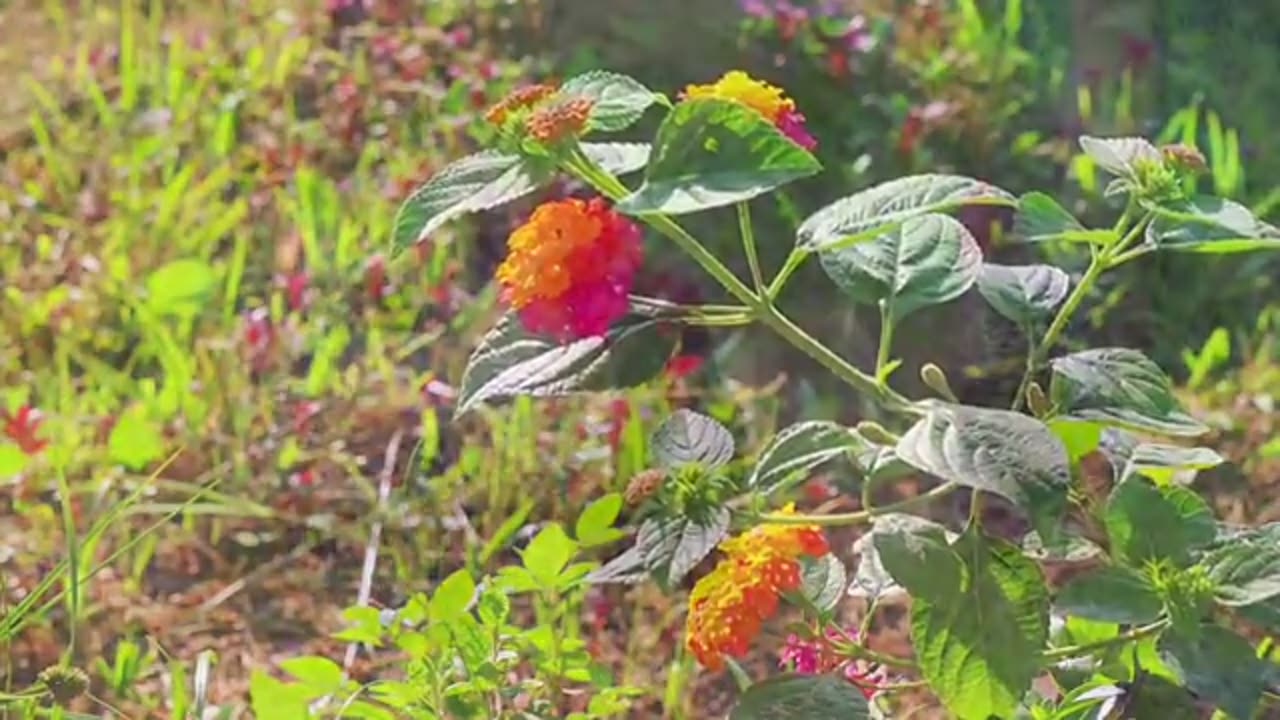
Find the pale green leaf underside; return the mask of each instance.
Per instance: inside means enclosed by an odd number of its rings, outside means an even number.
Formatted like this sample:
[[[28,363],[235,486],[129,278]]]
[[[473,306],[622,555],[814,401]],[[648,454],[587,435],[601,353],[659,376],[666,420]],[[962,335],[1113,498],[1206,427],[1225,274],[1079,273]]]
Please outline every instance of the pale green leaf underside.
[[[560,95],[587,97],[594,101],[588,118],[587,129],[608,132],[620,131],[635,123],[643,114],[648,107],[657,101],[657,96],[638,81],[628,76],[607,71],[593,70],[567,80],[560,88]]]
[[[982,266],[977,282],[978,291],[996,311],[1009,320],[1025,328],[1048,317],[1066,296],[1070,288],[1070,279],[1064,271],[1049,265],[1008,266],[987,263]]]
[[[863,448],[867,444],[855,432],[836,423],[824,421],[809,421],[793,425],[779,432],[761,452],[747,482],[748,486],[766,493],[772,492],[820,464],[841,456],[852,450]]]
[[[1162,250],[1223,254],[1259,250],[1280,250],[1280,229],[1260,220],[1245,206],[1230,200],[1208,196],[1198,196],[1178,204],[1151,207],[1158,215],[1146,228],[1146,242]]]
[[[685,464],[696,463],[708,469],[719,467],[732,459],[735,448],[733,437],[727,429],[713,418],[685,409],[679,409],[668,418],[654,433],[651,444],[651,451],[656,462],[664,467],[673,468]]]

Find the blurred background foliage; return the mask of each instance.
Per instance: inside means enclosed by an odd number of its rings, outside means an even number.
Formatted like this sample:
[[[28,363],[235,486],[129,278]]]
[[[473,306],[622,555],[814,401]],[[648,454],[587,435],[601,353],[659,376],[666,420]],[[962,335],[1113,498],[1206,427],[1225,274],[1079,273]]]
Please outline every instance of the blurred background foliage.
[[[1078,134],[1139,134],[1199,146],[1211,163],[1203,189],[1243,201],[1272,223],[1280,219],[1280,73],[1280,0],[314,0],[209,2],[0,0],[0,69],[10,81],[0,99],[0,594],[4,687],[18,687],[60,656],[101,659],[139,651],[146,662],[104,663],[95,688],[118,706],[173,710],[173,676],[198,648],[220,651],[215,694],[231,704],[244,693],[248,669],[288,649],[332,650],[339,609],[353,600],[371,528],[387,528],[372,593],[388,605],[458,567],[492,568],[541,520],[567,517],[644,466],[646,434],[671,406],[692,404],[732,425],[752,449],[788,416],[857,418],[867,409],[762,335],[684,337],[684,351],[695,359],[652,387],[593,401],[520,404],[450,423],[453,383],[496,307],[488,281],[511,227],[533,202],[450,226],[394,268],[381,256],[396,204],[435,169],[476,148],[486,131],[478,116],[515,84],[602,67],[631,74],[668,95],[737,67],[784,87],[807,117],[827,171],[758,211],[765,265],[781,264],[800,218],[835,198],[907,172],[951,171],[987,179],[1016,193],[1044,189],[1088,221],[1112,216],[1097,173],[1077,151]],[[1218,481],[1225,518],[1275,519],[1280,450],[1274,437],[1280,262],[1272,256],[1157,256],[1125,268],[1082,313],[1077,336],[1149,350],[1216,422],[1219,446],[1238,464]],[[592,596],[583,626],[598,634],[597,656],[634,684],[656,687],[649,708],[686,694],[691,675],[674,649],[679,617],[667,599],[639,590]],[[968,298],[913,318],[899,333],[907,362],[895,378],[908,391],[921,359],[941,360],[967,400],[1008,395],[1008,358],[1022,351],[1017,339]],[[865,367],[873,358],[875,319],[832,305],[833,290],[816,266],[806,267],[783,301],[803,323]],[[989,256],[1009,262],[1043,252],[1070,268],[1084,264],[1073,248],[1018,248],[1004,241],[1010,218],[984,210],[964,216]],[[667,247],[652,241],[642,291],[688,302],[707,289]],[[737,244],[716,214],[690,222],[728,256]],[[68,564],[100,567],[80,598],[57,579]],[[31,596],[62,598],[36,613],[9,610]],[[17,424],[22,407],[40,411],[36,428]]]

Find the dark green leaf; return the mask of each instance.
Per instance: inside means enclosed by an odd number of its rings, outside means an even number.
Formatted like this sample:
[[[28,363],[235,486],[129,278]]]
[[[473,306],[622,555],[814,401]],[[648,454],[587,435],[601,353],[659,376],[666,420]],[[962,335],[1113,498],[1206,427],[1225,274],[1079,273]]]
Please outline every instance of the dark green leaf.
[[[1066,506],[1070,475],[1068,459],[1063,445],[1041,421],[1019,413],[930,401],[922,404],[928,413],[902,436],[896,447],[897,454],[908,464],[944,479],[997,494],[1011,501],[1029,515],[1041,536],[1051,540],[1057,537],[1058,522]]]
[[[1053,240],[1059,240],[1105,244],[1115,235],[1109,230],[1088,230],[1069,212],[1063,208],[1050,196],[1041,192],[1029,192],[1018,199],[1012,232],[1014,237],[1027,242],[1039,242]]]
[[[1212,544],[1217,537],[1217,524],[1212,510],[1200,495],[1188,487],[1171,485],[1159,487],[1161,494],[1177,511],[1182,521],[1184,535],[1191,549],[1198,549]]]
[[[797,179],[817,173],[822,167],[811,154],[789,139],[757,112],[736,102],[709,98],[700,98],[679,103],[669,114],[658,131],[643,185],[616,205],[620,211],[632,214],[660,212],[675,215],[718,207],[749,199]]]
[[[1166,488],[1164,492],[1144,479],[1135,477],[1120,483],[1113,489],[1104,513],[1104,519],[1114,554],[1136,565],[1149,560],[1168,559],[1180,565],[1185,563],[1192,548],[1204,542],[1200,509],[1190,505],[1185,495],[1173,492],[1185,489],[1176,487]]]
[[[593,100],[587,126],[588,130],[611,132],[622,130],[635,123],[649,106],[658,100],[655,94],[635,79],[621,74],[598,70],[593,70],[569,79],[560,88],[560,95],[587,97]]]
[[[650,146],[646,143],[619,142],[607,143],[584,143],[579,144],[581,149],[585,155],[601,168],[615,175],[624,175],[643,168],[648,162],[650,154]]]
[[[1273,599],[1252,605],[1236,608],[1237,612],[1247,620],[1273,633],[1280,633],[1280,598]]]
[[[992,716],[1009,718],[1019,704],[1037,672],[1036,660],[1048,634],[1048,601],[1043,578],[1034,562],[1006,543],[981,537],[972,527],[950,547],[940,543],[938,532],[884,535],[875,542],[886,568],[912,595],[912,639],[923,677],[946,706],[961,720],[986,720]]]
[[[1217,625],[1204,625],[1194,639],[1170,632],[1161,637],[1159,648],[1161,657],[1183,684],[1194,693],[1212,702],[1221,710],[1236,720],[1250,720],[1265,686],[1267,672],[1272,664],[1258,658],[1249,642],[1227,629]]]
[[[1070,288],[1070,281],[1066,273],[1055,267],[1046,265],[1006,266],[987,263],[982,266],[977,282],[978,291],[998,313],[1022,327],[1027,328],[1048,317],[1066,296]]]
[[[918,533],[923,539],[912,544],[904,539],[886,541],[892,544],[896,543],[891,551],[924,555],[928,553],[934,540],[944,546],[955,537],[942,526],[920,517],[906,514],[891,513],[875,517],[871,529],[859,537],[853,548],[860,558],[849,589],[851,595],[872,599],[901,589],[885,568],[877,549],[877,538],[887,535],[901,534],[907,536]]]
[[[1055,606],[1068,614],[1101,621],[1134,624],[1146,623],[1158,617],[1162,609],[1162,600],[1148,579],[1140,573],[1127,567],[1115,566],[1104,566],[1073,579],[1060,591],[1055,599]]]
[[[681,409],[672,414],[654,433],[651,443],[651,450],[655,461],[663,467],[672,468],[687,464],[696,463],[707,469],[716,468],[730,461],[733,457],[735,446],[732,436],[726,428],[714,419],[686,409]]]
[[[1172,392],[1170,380],[1155,363],[1136,350],[1121,348],[1102,348],[1075,353],[1052,360],[1053,374],[1050,391],[1051,399],[1066,416],[1139,430],[1171,435],[1199,435],[1207,431],[1206,427],[1182,411]]]
[[[1174,481],[1177,477],[1189,474],[1188,481],[1199,470],[1215,467],[1226,461],[1215,451],[1208,448],[1192,448],[1170,445],[1150,443],[1142,443],[1133,448],[1122,476],[1133,474],[1139,474],[1150,478],[1160,486]]]
[[[550,167],[537,167],[519,156],[490,151],[484,151],[458,160],[448,165],[410,195],[401,206],[394,220],[392,234],[392,255],[397,255],[410,246],[428,237],[446,222],[462,215],[489,209],[514,200],[537,189],[550,177]]]
[[[922,307],[943,303],[958,297],[970,288],[976,280],[982,264],[981,250],[970,233],[959,221],[945,215],[927,214],[907,219],[899,226],[880,235],[871,241],[821,253],[822,267],[839,288],[856,301],[871,304],[883,301],[889,305],[896,320]]]
[[[984,182],[963,176],[939,174],[924,174],[895,179],[862,191],[837,201],[816,212],[804,221],[798,231],[797,246],[810,251],[832,250],[852,245],[890,231],[907,220],[922,215],[943,212],[966,205],[1015,205],[1014,198],[1007,192]]]
[[[662,331],[661,321],[639,313],[633,313],[616,321],[605,336],[585,338],[564,344],[525,331],[515,314],[507,314],[483,339],[470,358],[462,380],[456,412],[459,416],[480,404],[508,399],[519,395],[554,396],[635,386],[648,380],[660,373],[674,348],[676,335]]]
[[[1146,228],[1146,240],[1160,249],[1204,253],[1231,253],[1280,248],[1280,229],[1260,220],[1246,207],[1233,201],[1209,196],[1198,196],[1174,205],[1152,207],[1158,216]]]
[[[850,429],[833,422],[821,421],[810,421],[795,424],[779,432],[761,452],[747,482],[747,486],[767,494],[785,486],[813,468],[830,460],[866,446],[865,441]]]
[[[1230,606],[1244,606],[1262,603],[1280,596],[1280,547],[1247,542],[1214,548],[1202,560],[1215,584],[1215,595],[1220,603]]]
[[[1136,167],[1142,163],[1162,163],[1163,159],[1159,150],[1147,140],[1137,137],[1098,138],[1089,136],[1082,136],[1079,142],[1085,153],[1100,167],[1115,175],[1130,179],[1136,178]]]
[[[843,720],[864,720],[871,717],[867,701],[857,687],[842,678],[831,675],[806,675],[784,674],[753,684],[741,697],[729,716],[729,720],[829,720],[836,718]]]
[[[843,596],[847,587],[847,569],[835,555],[829,553],[816,559],[805,557],[801,557],[801,594],[821,612],[831,611]]]

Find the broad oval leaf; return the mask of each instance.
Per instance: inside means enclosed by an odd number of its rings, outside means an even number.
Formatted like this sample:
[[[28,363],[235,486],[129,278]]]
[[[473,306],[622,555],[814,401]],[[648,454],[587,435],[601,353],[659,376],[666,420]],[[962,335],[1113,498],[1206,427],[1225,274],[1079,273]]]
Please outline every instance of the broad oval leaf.
[[[1070,280],[1065,272],[1055,267],[1047,265],[1007,266],[987,263],[982,266],[977,282],[978,291],[999,314],[1023,327],[1028,327],[1048,317],[1066,296],[1070,288]]]
[[[662,331],[661,321],[641,313],[632,313],[617,321],[604,336],[584,338],[564,344],[525,331],[516,315],[508,313],[481,341],[469,360],[460,388],[456,414],[461,415],[480,404],[509,399],[518,395],[545,397],[634,386],[647,381],[661,372],[675,345],[675,334]]]
[[[982,537],[972,526],[951,547],[939,547],[936,532],[922,539],[927,552],[923,555],[895,550],[906,539],[899,535],[887,535],[876,543],[888,571],[912,594],[912,640],[922,675],[947,708],[962,720],[986,720],[991,717],[1011,717],[1037,673],[1037,658],[1047,639],[1049,601],[1042,576],[1036,564],[1007,542]],[[927,558],[928,567],[917,566],[921,558]]]
[[[899,227],[878,236],[872,241],[822,253],[820,261],[827,274],[839,288],[856,301],[871,304],[883,302],[890,307],[893,319],[899,319],[919,308],[951,301],[966,292],[977,279],[982,263],[981,250],[969,231],[958,221],[946,215],[928,214],[906,220]]]
[[[818,558],[801,557],[801,594],[821,612],[831,611],[845,594],[848,580],[845,565],[833,554],[829,553]]]
[[[673,517],[648,519],[641,526],[632,547],[587,575],[586,580],[592,583],[634,583],[648,576],[669,589],[678,584],[697,564],[703,560],[728,533],[731,514],[727,508],[718,508],[705,518]]]
[[[899,513],[889,513],[875,518],[870,529],[856,540],[853,549],[859,556],[857,567],[849,587],[849,595],[872,599],[903,590],[885,568],[876,545],[877,538],[887,535],[916,533],[923,536],[942,539],[932,544],[944,546],[957,537],[941,525],[917,516]],[[924,553],[928,549],[918,546],[914,552]]]
[[[1099,166],[1115,175],[1131,179],[1136,176],[1136,167],[1143,162],[1160,163],[1164,161],[1159,150],[1147,140],[1139,137],[1126,137],[1104,138],[1081,136],[1079,143],[1084,152]]]
[[[723,465],[733,458],[735,447],[733,437],[726,428],[713,418],[682,408],[673,414],[654,432],[651,442],[653,456],[656,462],[664,467],[671,468],[687,464],[695,463],[709,469]]]
[[[833,250],[852,245],[889,231],[909,219],[927,214],[944,212],[965,205],[976,204],[1015,205],[1014,197],[1007,192],[982,181],[958,175],[924,174],[895,179],[872,187],[837,201],[814,213],[801,224],[797,237],[797,247],[811,251]]]
[[[1058,522],[1066,506],[1070,477],[1068,458],[1063,445],[1042,422],[1020,413],[930,401],[922,404],[927,414],[903,435],[896,446],[896,453],[908,464],[944,479],[999,495],[1009,500],[1028,514],[1041,537],[1053,539],[1058,536]]]
[[[1131,450],[1121,478],[1127,477],[1132,474],[1144,475],[1160,485],[1167,484],[1183,477],[1189,481],[1197,471],[1215,467],[1226,461],[1222,456],[1210,448],[1196,447],[1186,447],[1154,443],[1140,443]]]
[[[1215,584],[1215,595],[1220,603],[1230,606],[1246,606],[1261,603],[1280,597],[1280,546],[1247,542],[1217,547],[1208,553],[1202,560]]]
[[[1146,228],[1146,241],[1163,250],[1221,254],[1280,248],[1280,229],[1260,220],[1245,206],[1233,201],[1210,196],[1198,196],[1175,205],[1152,206],[1157,216]]]
[[[618,210],[631,214],[662,213],[673,215],[695,212],[746,200],[790,182],[816,173],[822,168],[813,155],[789,139],[757,112],[736,102],[711,98],[700,98],[679,103],[668,115],[658,130],[643,186],[617,203]]]
[[[550,178],[551,168],[537,165],[516,155],[490,151],[484,151],[460,159],[449,164],[411,194],[400,207],[393,222],[392,235],[392,255],[397,255],[412,245],[426,238],[448,221],[466,214],[485,210],[517,199],[535,190]]]
[[[1048,194],[1041,192],[1031,192],[1018,197],[1012,231],[1014,238],[1027,242],[1041,242],[1055,240],[1096,244],[1105,244],[1115,236],[1111,230],[1088,230],[1075,217]]]
[[[1113,554],[1131,564],[1139,564],[1151,560],[1168,559],[1179,564],[1185,563],[1193,548],[1211,543],[1216,535],[1211,512],[1194,492],[1178,486],[1156,487],[1143,478],[1132,477],[1116,485],[1108,499],[1103,515]]]
[[[560,88],[560,95],[586,97],[594,101],[587,122],[587,129],[608,132],[620,131],[635,123],[643,114],[647,108],[657,101],[655,93],[633,78],[622,74],[598,70],[594,70],[570,78]]]
[[[866,447],[865,441],[851,429],[830,421],[810,421],[795,424],[779,432],[761,452],[747,482],[747,486],[767,494],[787,485],[792,480],[815,467],[851,451]]]
[[[642,169],[648,163],[651,151],[650,146],[646,143],[622,142],[596,143],[580,142],[580,148],[586,156],[601,168],[615,175],[623,175]]]
[[[1070,417],[1142,431],[1181,436],[1195,436],[1205,433],[1208,428],[1182,411],[1172,392],[1170,380],[1157,365],[1139,351],[1125,348],[1099,348],[1075,353],[1054,359],[1050,395],[1059,412]]]
[[[832,675],[809,675],[785,674],[772,677],[752,685],[741,697],[729,716],[729,720],[828,720],[832,718],[843,720],[864,720],[870,717],[868,702],[857,687],[843,678]]]
[[[180,259],[165,264],[150,273],[146,281],[148,307],[157,313],[176,315],[194,315],[204,307],[215,286],[216,278],[213,268],[207,263],[198,259]]]
[[[1068,614],[1098,621],[1134,624],[1150,622],[1159,616],[1163,607],[1161,598],[1148,579],[1136,570],[1121,566],[1105,566],[1071,579],[1059,592],[1054,601],[1055,607]]]
[[[1277,672],[1275,664],[1259,658],[1248,640],[1221,626],[1206,623],[1193,639],[1174,632],[1167,632],[1159,639],[1158,648],[1160,657],[1173,672],[1177,679],[1191,691],[1208,700],[1235,720],[1248,720],[1252,718],[1267,681],[1268,675]]]

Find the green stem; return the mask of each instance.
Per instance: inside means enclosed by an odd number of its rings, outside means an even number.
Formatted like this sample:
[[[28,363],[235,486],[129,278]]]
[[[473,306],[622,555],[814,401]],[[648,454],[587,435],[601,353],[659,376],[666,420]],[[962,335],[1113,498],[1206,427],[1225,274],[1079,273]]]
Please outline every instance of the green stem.
[[[769,301],[762,274],[750,214],[748,202],[744,200],[736,204],[741,239],[756,293],[765,303]]]
[[[776,299],[790,277],[800,266],[807,257],[808,252],[800,248],[794,248],[775,277],[768,286],[766,293],[770,299]]]
[[[722,262],[695,238],[669,217],[660,213],[640,213],[640,218],[673,241],[738,300],[749,307],[761,321],[790,344],[808,355],[852,387],[875,398],[886,407],[904,413],[915,414],[919,412],[908,399],[887,387],[883,387],[872,377],[863,372],[808,334],[764,299],[758,296],[729,270]],[[629,194],[629,190],[611,174],[597,167],[578,151],[565,162],[567,168],[615,201]]]
[[[851,642],[833,641],[830,646],[841,655],[854,657],[876,663],[881,665],[913,669],[918,667],[912,659],[881,653],[870,649],[858,642]]]
[[[924,493],[883,506],[867,508],[856,512],[824,515],[773,513],[763,513],[759,515],[758,520],[766,523],[782,525],[803,525],[840,526],[862,524],[877,516],[903,510],[946,495],[960,487],[958,483],[950,482],[938,486]]]
[[[883,300],[879,303],[880,315],[880,330],[875,369],[876,381],[882,385],[886,385],[886,368],[889,363],[894,327],[891,304],[888,300]]]
[[[1170,624],[1169,620],[1164,619],[1119,634],[1113,637],[1087,643],[1050,649],[1041,654],[1041,658],[1046,661],[1058,661],[1092,654],[1098,651],[1140,640],[1146,637],[1160,632]]]

